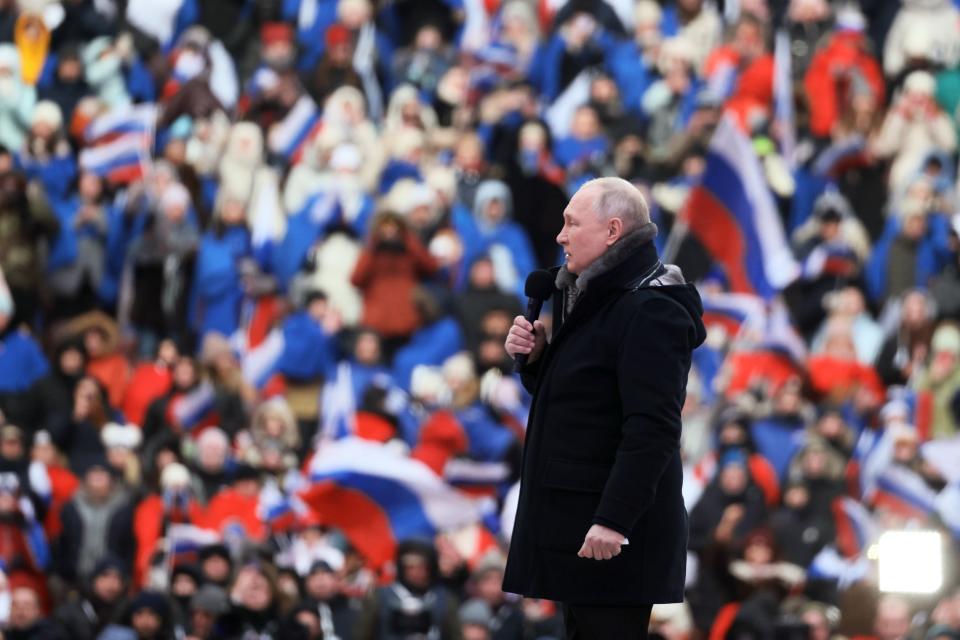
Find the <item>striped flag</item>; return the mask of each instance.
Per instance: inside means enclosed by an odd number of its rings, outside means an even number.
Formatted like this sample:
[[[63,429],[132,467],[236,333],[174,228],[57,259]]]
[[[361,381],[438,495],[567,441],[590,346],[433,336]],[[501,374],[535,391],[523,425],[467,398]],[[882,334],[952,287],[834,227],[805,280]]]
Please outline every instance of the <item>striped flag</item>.
[[[149,104],[119,106],[93,120],[86,128],[83,135],[86,145],[79,155],[79,164],[82,170],[92,172],[113,184],[126,184],[142,178],[150,161],[158,110],[155,104]]]
[[[190,431],[199,426],[208,426],[216,423],[214,409],[215,391],[213,385],[208,382],[204,382],[195,389],[174,399],[171,403],[170,411],[172,416],[184,431]]]
[[[481,504],[465,496],[447,484],[425,464],[410,458],[390,446],[354,438],[346,438],[324,444],[309,464],[310,486],[299,492],[299,498],[318,513],[324,523],[340,528],[372,567],[380,567],[394,559],[397,543],[412,537],[432,537],[440,532],[454,530],[480,521],[483,515]]]
[[[926,520],[928,516],[936,511],[937,495],[924,481],[920,475],[908,468],[894,464],[889,467],[879,474],[876,481],[876,487],[871,501],[875,508],[882,508],[908,519]]]
[[[838,551],[846,558],[851,559],[861,556],[876,538],[876,526],[869,511],[862,503],[849,497],[842,497],[834,499],[831,508],[836,526],[836,539]]]
[[[86,128],[83,135],[87,145],[92,145],[130,135],[138,135],[147,138],[151,138],[154,132],[158,110],[155,104],[151,103],[119,106],[93,120]]]
[[[798,277],[800,269],[787,243],[778,211],[750,142],[730,117],[726,116],[719,123],[709,146],[705,170],[700,184],[692,190],[681,216],[690,231],[724,269],[732,292],[754,294],[768,300]]]
[[[146,137],[136,134],[128,134],[107,142],[83,149],[79,155],[79,165],[82,170],[93,173],[114,184],[126,184],[142,178],[146,173],[145,160],[149,155],[149,144]]]
[[[309,140],[314,137],[322,125],[321,112],[311,97],[304,95],[294,105],[282,121],[273,126],[268,135],[268,147],[271,152],[288,159],[292,165],[298,163]]]
[[[766,307],[763,300],[757,296],[751,294],[702,292],[701,296],[703,307],[703,322],[709,328],[715,326],[723,328],[727,335],[732,338],[736,337],[744,327],[755,327],[762,328],[766,318]]]

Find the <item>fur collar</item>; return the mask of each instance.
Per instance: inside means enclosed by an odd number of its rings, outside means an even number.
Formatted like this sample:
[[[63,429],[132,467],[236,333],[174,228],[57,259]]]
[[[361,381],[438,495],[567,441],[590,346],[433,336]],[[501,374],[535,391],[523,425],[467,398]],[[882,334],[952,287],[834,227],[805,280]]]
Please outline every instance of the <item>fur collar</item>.
[[[555,284],[558,289],[574,289],[578,294],[586,290],[589,282],[598,276],[609,271],[624,261],[642,245],[653,240],[658,231],[656,224],[649,222],[639,226],[623,235],[620,240],[613,244],[578,276],[568,271],[565,266],[561,267],[556,277]]]

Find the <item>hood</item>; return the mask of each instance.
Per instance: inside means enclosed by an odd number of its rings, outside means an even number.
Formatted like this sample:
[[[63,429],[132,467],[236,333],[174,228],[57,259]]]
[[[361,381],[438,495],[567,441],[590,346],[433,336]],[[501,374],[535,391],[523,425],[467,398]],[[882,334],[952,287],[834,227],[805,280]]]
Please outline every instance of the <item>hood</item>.
[[[20,74],[20,58],[18,49],[13,44],[2,44],[0,47],[0,68],[8,69],[12,71],[12,75],[19,80]]]
[[[706,339],[706,329],[702,319],[703,311],[702,302],[699,293],[693,284],[686,283],[679,268],[674,265],[665,265],[667,273],[651,283],[651,287],[657,287],[660,292],[669,296],[678,303],[687,311],[691,321],[692,343],[694,348],[699,347]]]
[[[478,186],[474,200],[473,215],[478,220],[482,220],[482,213],[490,202],[494,200],[501,200],[504,204],[504,220],[511,219],[513,210],[512,196],[508,186],[504,182],[497,180],[485,180]]]

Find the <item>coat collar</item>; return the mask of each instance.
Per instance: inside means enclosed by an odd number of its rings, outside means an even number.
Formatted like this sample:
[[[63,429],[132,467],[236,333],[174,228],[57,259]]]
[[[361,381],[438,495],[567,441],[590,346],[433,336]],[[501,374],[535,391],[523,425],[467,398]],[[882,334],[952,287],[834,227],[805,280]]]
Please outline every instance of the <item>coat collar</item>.
[[[578,276],[567,271],[566,266],[561,266],[555,282],[557,289],[575,288],[578,295],[583,293],[591,286],[595,287],[597,282],[603,283],[609,280],[608,275],[615,271],[626,262],[634,258],[638,252],[645,252],[649,264],[637,266],[642,270],[655,264],[657,259],[652,240],[657,235],[658,229],[654,223],[649,222],[640,225],[626,233],[621,239],[610,247]],[[648,259],[652,250],[653,260]],[[640,273],[632,273],[631,279]]]

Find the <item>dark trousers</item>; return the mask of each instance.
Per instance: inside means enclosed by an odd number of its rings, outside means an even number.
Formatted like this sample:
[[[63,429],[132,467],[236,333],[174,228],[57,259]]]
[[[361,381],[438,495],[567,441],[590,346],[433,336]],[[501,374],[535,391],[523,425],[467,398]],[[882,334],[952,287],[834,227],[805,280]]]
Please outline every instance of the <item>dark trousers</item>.
[[[616,607],[569,605],[565,604],[562,606],[567,640],[647,640],[648,630],[652,606],[648,605],[635,607]]]

